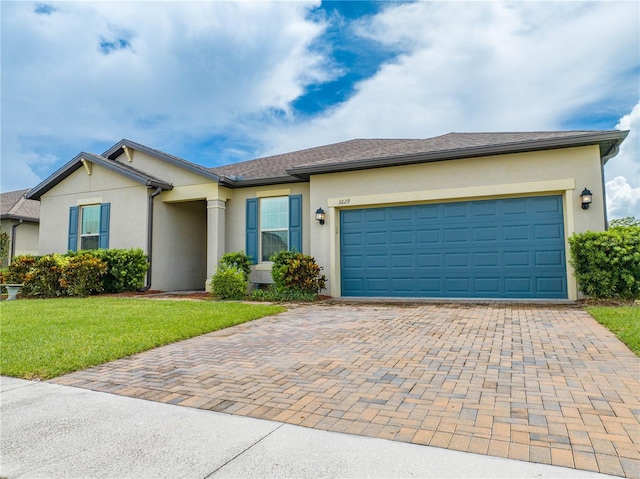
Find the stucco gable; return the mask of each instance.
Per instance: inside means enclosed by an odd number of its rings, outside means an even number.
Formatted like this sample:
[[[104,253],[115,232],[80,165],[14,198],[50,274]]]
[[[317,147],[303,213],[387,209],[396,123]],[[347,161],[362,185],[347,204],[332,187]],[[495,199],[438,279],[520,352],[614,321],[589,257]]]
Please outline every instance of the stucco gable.
[[[172,185],[170,181],[163,180],[124,163],[86,152],[82,152],[44,181],[32,189],[27,193],[26,198],[35,200],[39,200],[45,193],[63,181],[80,168],[83,168],[85,164],[97,164],[109,170],[122,175],[141,184],[151,187],[166,190],[172,189]]]
[[[131,161],[135,151],[141,152],[151,157],[195,174],[212,181],[218,182],[220,178],[216,173],[209,169],[199,165],[169,154],[126,139],[123,139],[103,153],[102,156],[111,160],[116,160],[123,156]]]

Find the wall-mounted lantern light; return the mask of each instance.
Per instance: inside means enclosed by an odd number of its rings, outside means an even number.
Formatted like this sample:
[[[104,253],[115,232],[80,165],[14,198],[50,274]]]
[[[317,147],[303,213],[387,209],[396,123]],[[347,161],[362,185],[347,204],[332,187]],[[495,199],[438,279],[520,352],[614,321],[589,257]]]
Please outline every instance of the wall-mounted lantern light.
[[[586,210],[589,209],[590,205],[592,202],[592,192],[585,187],[580,196],[581,205],[582,209]]]
[[[318,208],[315,213],[315,218],[322,226],[325,222],[325,218],[326,216],[324,211],[322,208]]]

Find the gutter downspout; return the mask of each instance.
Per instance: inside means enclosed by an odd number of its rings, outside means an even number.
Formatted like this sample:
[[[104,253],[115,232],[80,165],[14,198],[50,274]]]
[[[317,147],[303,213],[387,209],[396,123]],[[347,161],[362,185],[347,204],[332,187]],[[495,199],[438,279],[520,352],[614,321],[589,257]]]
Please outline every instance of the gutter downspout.
[[[21,218],[16,224],[12,225],[11,239],[10,254],[8,264],[12,264],[11,263],[15,255],[15,245],[16,241],[15,240],[17,227],[25,222]]]
[[[608,215],[607,211],[606,198],[606,184],[605,180],[604,167],[607,161],[612,158],[616,156],[619,152],[620,144],[616,142],[605,154],[601,159],[601,175],[603,198],[603,206],[605,225],[605,230],[609,229]]]
[[[154,198],[159,195],[162,191],[162,187],[157,187],[153,193],[149,196],[148,211],[148,222],[147,220],[148,228],[147,244],[148,258],[148,265],[147,278],[146,285],[138,290],[140,292],[144,292],[148,291],[151,287],[152,268],[153,234],[153,220],[154,202]]]

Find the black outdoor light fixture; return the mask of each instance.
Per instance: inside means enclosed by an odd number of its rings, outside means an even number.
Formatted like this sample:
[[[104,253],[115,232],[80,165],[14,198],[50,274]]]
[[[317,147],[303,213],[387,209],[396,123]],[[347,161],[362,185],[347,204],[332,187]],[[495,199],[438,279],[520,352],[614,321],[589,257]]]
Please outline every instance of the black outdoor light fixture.
[[[325,221],[325,213],[323,209],[322,208],[318,208],[315,213],[315,219],[321,224],[319,225],[324,225]]]
[[[583,210],[585,210],[589,209],[590,205],[592,202],[592,192],[585,187],[580,196],[581,206]]]

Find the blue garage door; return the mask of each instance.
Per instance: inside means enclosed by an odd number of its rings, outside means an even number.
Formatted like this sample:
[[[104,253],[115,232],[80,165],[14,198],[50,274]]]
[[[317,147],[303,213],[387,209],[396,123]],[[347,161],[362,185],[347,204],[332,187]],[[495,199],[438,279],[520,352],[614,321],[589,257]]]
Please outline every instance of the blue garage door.
[[[564,228],[561,196],[532,197],[348,210],[341,211],[341,287],[343,296],[390,297],[549,298],[567,298]]]

